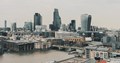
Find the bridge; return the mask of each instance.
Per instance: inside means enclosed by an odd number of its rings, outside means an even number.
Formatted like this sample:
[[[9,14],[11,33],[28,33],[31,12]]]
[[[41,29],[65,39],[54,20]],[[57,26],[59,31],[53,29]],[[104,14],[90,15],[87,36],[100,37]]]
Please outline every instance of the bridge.
[[[88,59],[76,57],[72,57],[70,58],[69,58],[62,60],[53,62],[56,63],[94,63],[90,61],[92,60],[90,59]]]
[[[59,50],[63,48],[68,49],[76,49],[83,50],[85,48],[75,46],[71,46],[63,45],[52,45],[52,47],[57,47]]]

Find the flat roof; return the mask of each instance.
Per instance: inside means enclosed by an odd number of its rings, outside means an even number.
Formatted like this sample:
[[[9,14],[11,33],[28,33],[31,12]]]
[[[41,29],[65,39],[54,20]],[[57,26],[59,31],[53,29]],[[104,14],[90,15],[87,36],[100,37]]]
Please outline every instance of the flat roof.
[[[88,46],[84,48],[88,49],[97,49],[97,47],[90,46]]]
[[[100,47],[96,49],[99,51],[108,51],[109,49],[110,48],[106,48]]]
[[[88,44],[97,45],[103,45],[103,43],[101,42],[93,41]]]
[[[91,46],[87,46],[86,49],[90,49],[98,51],[108,51],[109,49],[110,48],[101,47]]]
[[[36,43],[38,42],[34,40],[30,41],[32,40],[6,40],[6,42],[9,42],[18,44],[18,45],[30,43]]]

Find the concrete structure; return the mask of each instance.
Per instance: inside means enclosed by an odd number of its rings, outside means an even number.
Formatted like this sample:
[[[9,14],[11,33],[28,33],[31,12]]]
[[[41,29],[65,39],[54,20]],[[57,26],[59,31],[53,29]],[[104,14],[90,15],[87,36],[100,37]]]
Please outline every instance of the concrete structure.
[[[113,41],[120,42],[120,31],[106,31],[106,34],[107,36],[114,37],[112,38],[113,39]],[[114,39],[113,38],[114,38]]]
[[[49,42],[53,45],[63,45],[64,44],[63,39],[57,38],[59,39],[53,38],[46,38],[47,40],[47,42]]]
[[[98,57],[106,60],[107,59],[109,58],[109,48],[101,47],[97,47],[89,46],[85,48],[85,54],[86,58],[95,59],[93,58],[98,58]]]
[[[14,51],[18,52],[19,50],[19,52],[26,51],[30,51],[35,49],[34,44],[38,42],[34,41],[31,41],[23,40],[6,40],[8,41],[3,41],[4,47],[6,50]]]
[[[85,39],[82,37],[71,37],[67,38],[64,38],[65,41],[69,41],[76,42],[85,42]]]
[[[120,63],[120,58],[110,58],[110,61],[106,63]]]
[[[78,31],[78,34],[81,36],[87,37],[91,37],[93,41],[101,41],[103,37],[104,35],[105,37],[105,33],[102,31],[88,31],[82,32],[84,31]]]
[[[103,36],[102,41],[104,43],[109,43],[111,39],[111,37],[107,36]]]
[[[62,38],[62,39],[70,37],[74,37],[78,36],[78,33],[72,32],[59,31],[57,32],[55,32],[55,38]]]
[[[35,29],[36,27],[36,30],[34,31],[39,32],[45,32],[47,30],[47,26],[45,25],[36,25]]]
[[[85,14],[84,13],[81,17],[81,31],[90,31],[91,23],[91,19],[92,19],[91,15]]]
[[[17,26],[15,21],[13,24],[12,22],[12,27],[11,31],[14,32],[18,31],[17,30]]]
[[[117,52],[110,52],[110,58],[120,58],[120,52],[119,51]]]
[[[43,50],[50,49],[51,48],[51,44],[53,44],[48,40],[43,38],[41,39],[36,43],[35,44],[35,49],[36,49],[39,50],[37,49]]]
[[[42,25],[42,17],[39,13],[35,13],[34,18],[34,29],[35,31],[35,26],[38,25]]]

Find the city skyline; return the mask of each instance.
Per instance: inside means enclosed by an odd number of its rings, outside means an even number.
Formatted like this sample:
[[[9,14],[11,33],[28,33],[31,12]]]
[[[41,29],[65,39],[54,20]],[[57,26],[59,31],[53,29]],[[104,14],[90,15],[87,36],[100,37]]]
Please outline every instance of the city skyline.
[[[43,17],[43,24],[47,25],[47,28],[49,24],[52,23],[53,19],[52,13],[53,13],[54,8],[60,9],[59,10],[61,18],[61,22],[67,24],[73,19],[76,20],[76,25],[78,26],[76,27],[81,26],[81,20],[80,16],[83,14],[87,14],[85,13],[92,15],[93,19],[92,17],[92,23],[91,21],[92,25],[93,25],[101,27],[105,27],[110,28],[119,29],[120,25],[119,26],[119,21],[120,19],[119,18],[120,14],[119,16],[120,7],[118,7],[120,2],[119,0],[103,0],[99,1],[91,0],[93,1],[85,0],[75,0],[77,1],[69,0],[51,0],[53,1],[49,0],[45,1],[43,0],[38,0],[34,1],[34,0],[29,1],[29,0],[24,1],[22,0],[10,0],[12,1],[8,0],[1,0],[0,5],[0,18],[1,24],[0,22],[0,27],[4,27],[4,20],[7,20],[7,23],[10,28],[11,24],[11,23],[15,22],[17,23],[17,27],[21,27],[25,26],[23,25],[25,21],[29,22],[30,21],[34,22],[33,17],[34,13],[40,13]]]

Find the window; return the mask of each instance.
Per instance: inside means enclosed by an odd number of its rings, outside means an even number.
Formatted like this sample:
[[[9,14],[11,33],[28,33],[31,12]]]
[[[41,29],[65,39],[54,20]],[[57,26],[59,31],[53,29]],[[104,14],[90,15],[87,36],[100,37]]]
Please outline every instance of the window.
[[[107,53],[104,53],[104,58],[107,59],[108,57]]]
[[[96,57],[99,57],[99,53],[97,51],[96,53]]]

